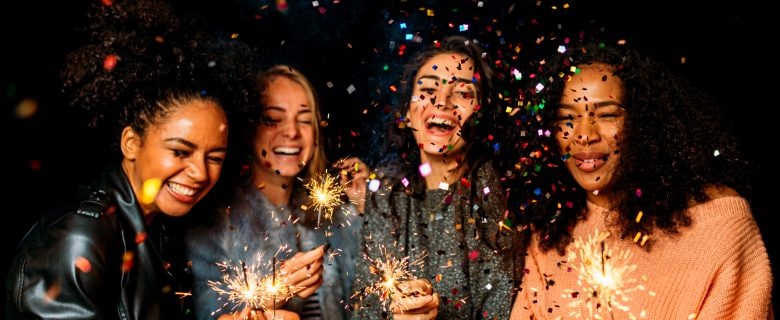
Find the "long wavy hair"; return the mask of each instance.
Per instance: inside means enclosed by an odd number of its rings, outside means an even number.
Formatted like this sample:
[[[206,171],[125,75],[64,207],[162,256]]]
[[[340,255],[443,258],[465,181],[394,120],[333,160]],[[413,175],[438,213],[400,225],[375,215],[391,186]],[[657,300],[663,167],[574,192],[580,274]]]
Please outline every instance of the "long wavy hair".
[[[483,162],[493,152],[487,140],[491,125],[497,117],[497,106],[492,105],[494,91],[493,86],[493,71],[489,64],[490,59],[476,41],[459,35],[453,35],[430,44],[419,51],[409,60],[404,69],[400,83],[400,99],[393,112],[393,119],[387,122],[387,134],[384,149],[395,154],[387,157],[385,162],[379,166],[386,166],[390,163],[400,167],[399,173],[405,176],[409,173],[415,171],[420,162],[420,149],[410,129],[406,125],[400,125],[406,121],[405,116],[409,109],[412,96],[413,87],[416,81],[415,77],[422,66],[431,58],[442,53],[453,53],[465,55],[474,63],[474,76],[476,83],[479,106],[475,111],[465,122],[461,132],[461,137],[467,142],[465,160],[463,164],[467,167],[467,172],[474,167],[477,162]],[[415,174],[407,176],[412,180],[407,189],[417,195],[421,195],[425,190],[424,180]]]
[[[712,186],[726,186],[736,189],[741,195],[747,195],[750,191],[747,179],[751,167],[741,151],[720,106],[709,96],[666,66],[624,45],[614,46],[592,40],[571,44],[565,53],[558,54],[539,65],[545,88],[533,98],[539,111],[541,136],[537,138],[533,160],[539,170],[523,186],[516,186],[509,208],[520,215],[525,224],[533,226],[540,234],[542,250],[557,249],[560,253],[572,241],[571,230],[587,214],[586,195],[567,170],[554,136],[556,113],[564,85],[578,66],[602,62],[615,68],[615,75],[623,81],[624,88],[625,121],[619,142],[621,155],[610,187],[613,206],[609,209],[617,213],[615,221],[622,238],[633,238],[636,234],[653,235],[660,231],[666,234],[675,234],[691,224],[691,218],[685,213],[692,203],[702,203],[709,200],[706,189]],[[644,217],[637,222],[636,217],[641,211]],[[650,251],[652,241],[643,246]]]
[[[272,81],[279,78],[285,78],[298,84],[304,89],[308,104],[312,108],[315,147],[313,157],[306,165],[300,176],[301,179],[308,179],[318,176],[323,173],[326,169],[328,161],[325,153],[323,141],[322,132],[320,125],[322,119],[321,114],[321,107],[317,92],[314,87],[305,75],[297,69],[288,65],[274,65],[264,70],[257,75],[255,79],[255,91],[259,93],[259,105],[254,107],[256,110],[251,118],[245,119],[248,123],[242,133],[242,137],[245,155],[254,155],[255,151],[252,148],[256,130],[262,130],[260,126],[263,122],[268,120],[262,115],[265,108],[265,101],[268,88]]]

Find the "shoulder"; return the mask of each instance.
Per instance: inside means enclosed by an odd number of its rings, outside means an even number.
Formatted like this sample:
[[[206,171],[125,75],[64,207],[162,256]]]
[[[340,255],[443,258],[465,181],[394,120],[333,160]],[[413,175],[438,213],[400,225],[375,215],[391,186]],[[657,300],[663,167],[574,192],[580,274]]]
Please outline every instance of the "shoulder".
[[[730,187],[726,186],[716,186],[708,186],[705,190],[705,192],[710,199],[713,200],[726,197],[739,197],[740,195],[736,190]]]

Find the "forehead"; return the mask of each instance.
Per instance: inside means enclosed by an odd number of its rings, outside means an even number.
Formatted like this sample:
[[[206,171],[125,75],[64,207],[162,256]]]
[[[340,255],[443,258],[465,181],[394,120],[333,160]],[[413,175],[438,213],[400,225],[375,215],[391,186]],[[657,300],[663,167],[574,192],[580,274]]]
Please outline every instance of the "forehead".
[[[608,65],[602,64],[578,65],[579,72],[573,75],[570,80],[566,82],[562,95],[563,99],[574,99],[562,102],[585,102],[594,100],[598,101],[603,100],[614,100],[621,101],[623,97],[623,81],[618,77],[614,75],[614,68]]]
[[[226,128],[226,117],[224,112],[220,106],[213,101],[202,99],[193,99],[186,102],[180,103],[171,108],[169,114],[156,123],[151,126],[152,131],[155,129],[166,130],[170,129],[177,130],[184,127],[189,128],[204,124],[215,124]]]
[[[184,101],[174,102],[166,119],[186,117],[192,114],[217,114],[224,115],[224,112],[221,106],[215,101],[204,98],[192,98]],[[163,122],[170,121],[168,120],[163,120]]]
[[[474,71],[474,62],[465,55],[457,53],[439,53],[426,60],[418,71],[418,76],[428,75],[449,76],[456,76],[460,78],[466,78],[470,79],[473,75]]]
[[[266,102],[265,111],[282,111],[293,108],[298,109],[310,109],[313,103],[312,96],[303,85],[285,76],[278,76],[269,81],[267,89],[264,95]]]

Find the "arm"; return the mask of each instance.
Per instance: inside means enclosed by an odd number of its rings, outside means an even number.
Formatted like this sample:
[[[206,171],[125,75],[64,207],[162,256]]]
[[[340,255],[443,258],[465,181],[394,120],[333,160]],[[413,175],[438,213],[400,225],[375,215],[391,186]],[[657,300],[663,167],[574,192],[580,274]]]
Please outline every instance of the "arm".
[[[72,319],[100,319],[113,316],[118,310],[114,302],[118,301],[120,268],[119,263],[109,264],[109,261],[121,262],[121,256],[112,252],[111,244],[114,237],[120,236],[119,232],[113,232],[95,218],[76,214],[68,214],[46,226],[40,223],[26,236],[12,265],[8,283],[11,302],[6,306],[9,317],[67,318]],[[111,288],[114,283],[117,287]]]
[[[354,308],[353,319],[390,319],[390,311],[385,309],[385,304],[381,301],[376,293],[370,293],[369,288],[380,278],[375,269],[367,258],[378,259],[385,259],[380,252],[380,247],[384,248],[388,254],[400,257],[405,243],[398,239],[404,239],[405,230],[398,224],[406,218],[390,212],[389,200],[394,194],[390,193],[391,189],[383,181],[383,185],[377,192],[369,192],[366,204],[361,240],[356,258],[356,269],[353,290],[350,300],[350,307]],[[395,204],[403,207],[403,204],[397,203]],[[402,201],[396,198],[396,202]]]
[[[514,228],[505,222],[507,211],[504,191],[496,173],[490,162],[486,162],[478,168],[477,175],[471,179],[475,188],[474,201],[479,206],[476,210],[471,206],[472,215],[477,215],[477,232],[481,235],[479,240],[469,238],[471,248],[479,252],[479,259],[473,259],[469,269],[475,301],[475,319],[486,318],[508,319],[510,313],[516,290],[522,274],[524,251],[519,241],[521,235]],[[489,274],[483,271],[490,269]]]
[[[363,161],[356,157],[351,157],[339,161],[334,164],[335,168],[339,169],[340,183],[345,187],[345,191],[351,203],[354,204],[357,210],[361,214],[365,212],[365,200],[367,181],[370,171]]]
[[[732,224],[732,233],[724,235],[725,239],[730,241],[722,246],[729,249],[724,254],[725,260],[721,264],[711,283],[698,315],[699,319],[765,319],[770,318],[772,285],[773,281],[768,255],[758,228],[751,216],[747,215]]]

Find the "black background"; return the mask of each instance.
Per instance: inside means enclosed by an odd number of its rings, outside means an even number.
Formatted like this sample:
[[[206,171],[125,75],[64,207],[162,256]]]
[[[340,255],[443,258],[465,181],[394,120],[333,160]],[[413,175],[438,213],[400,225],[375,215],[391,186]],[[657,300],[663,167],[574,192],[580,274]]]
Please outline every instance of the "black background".
[[[571,8],[563,9],[564,2],[534,1],[518,5],[510,20],[514,24],[531,25],[539,21],[546,22],[545,28],[557,28],[556,21],[576,20],[579,24],[600,23],[610,26],[604,32],[624,35],[633,44],[673,66],[705,90],[722,100],[751,159],[760,167],[753,180],[755,192],[750,200],[770,254],[775,271],[780,257],[780,242],[770,222],[775,207],[770,193],[776,186],[772,166],[776,159],[768,155],[776,152],[777,102],[776,98],[777,52],[772,49],[777,35],[769,32],[773,21],[767,8],[750,0],[722,4],[659,0],[655,1],[593,1],[569,2]],[[3,275],[7,270],[7,262],[21,236],[38,216],[40,209],[94,171],[106,159],[94,155],[93,137],[59,98],[57,74],[65,52],[79,43],[75,27],[81,24],[88,1],[45,1],[4,3],[0,18],[3,47],[0,64],[0,82],[2,90],[2,161],[5,174],[2,199]],[[454,2],[474,10],[477,1],[318,1],[327,11],[323,14],[308,1],[287,1],[290,7],[287,13],[280,15],[261,1],[201,1],[189,2],[192,9],[204,11],[215,25],[238,32],[242,40],[270,49],[269,59],[298,65],[318,88],[330,124],[325,129],[331,159],[351,155],[366,156],[371,114],[377,107],[370,99],[374,89],[366,79],[380,73],[381,55],[391,36],[387,18],[407,9],[414,15],[419,7],[436,8],[439,15],[470,15],[469,11],[451,11]],[[30,98],[37,102],[37,112],[28,118],[18,118],[15,113],[20,101]],[[496,7],[507,8],[509,1],[484,1]],[[492,12],[482,11],[484,19],[490,19]],[[356,93],[346,92],[350,85],[355,87]]]

